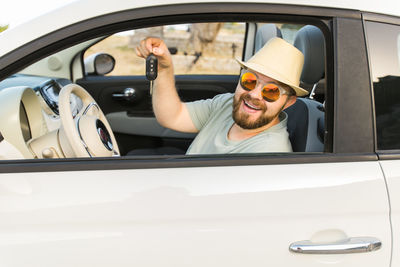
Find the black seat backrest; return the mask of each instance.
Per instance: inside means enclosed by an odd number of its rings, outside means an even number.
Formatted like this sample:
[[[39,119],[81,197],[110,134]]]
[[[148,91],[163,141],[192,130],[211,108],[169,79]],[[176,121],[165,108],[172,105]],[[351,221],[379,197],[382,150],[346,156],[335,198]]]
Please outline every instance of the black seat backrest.
[[[324,148],[323,134],[324,128],[321,129],[321,123],[323,124],[324,115],[322,103],[306,98],[298,98],[296,103],[285,109],[285,111],[288,115],[288,120],[287,127],[289,134],[289,138],[292,145],[293,152],[322,152]]]
[[[292,145],[293,152],[304,152],[306,148],[306,143],[308,132],[308,110],[306,105],[303,101],[297,100],[295,104],[285,109],[285,111],[288,115],[287,127],[289,134],[289,138]]]
[[[288,124],[287,126],[290,140],[292,144],[292,148],[294,152],[322,152],[324,149],[324,109],[322,104],[314,100],[307,98],[298,98],[295,104],[284,110],[288,115]],[[323,34],[316,26],[306,25],[297,32],[295,39],[294,44],[304,55],[304,65],[301,77],[302,82],[311,85],[316,84],[324,77],[325,69],[325,47]]]

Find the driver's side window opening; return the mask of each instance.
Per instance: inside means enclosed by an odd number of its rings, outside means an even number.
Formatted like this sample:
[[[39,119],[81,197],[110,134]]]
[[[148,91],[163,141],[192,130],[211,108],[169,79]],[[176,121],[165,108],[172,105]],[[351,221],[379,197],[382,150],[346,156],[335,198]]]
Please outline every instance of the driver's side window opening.
[[[212,100],[221,95],[234,95],[242,81],[241,74],[245,71],[238,61],[247,62],[270,41],[276,38],[281,39],[304,54],[304,67],[297,84],[292,85],[308,91],[308,95],[298,96],[296,101],[284,109],[287,119],[287,136],[292,152],[324,152],[325,115],[324,106],[326,85],[325,80],[325,39],[320,29],[311,25],[287,23],[255,22],[207,23],[177,24],[130,30],[86,41],[66,49],[35,63],[0,83],[0,89],[17,85],[29,86],[22,93],[22,98],[16,102],[25,107],[18,119],[9,115],[0,128],[5,142],[18,150],[24,150],[17,157],[0,154],[4,159],[23,158],[55,158],[111,156],[176,155],[185,155],[198,134],[172,130],[159,124],[154,114],[149,82],[145,75],[145,60],[137,56],[135,49],[143,39],[149,36],[156,36],[166,41],[174,65],[175,83],[180,99],[186,103],[202,100],[212,103],[205,108],[214,107],[216,102]],[[59,95],[63,88],[74,83],[88,92],[88,97],[82,90],[70,87],[68,109],[64,98],[63,109],[60,113]],[[68,77],[78,77],[67,71],[76,72],[83,66],[82,77],[74,80]],[[256,112],[262,108],[252,101],[245,104]],[[63,123],[62,115],[69,112],[68,125]],[[230,151],[213,153],[226,155],[241,152]],[[257,76],[260,84],[267,84],[265,78]],[[8,89],[0,91],[1,97],[5,99]],[[288,85],[275,77],[271,77],[283,86]],[[246,152],[243,153],[268,153],[262,151]],[[62,68],[56,68],[57,63],[62,64]],[[280,91],[283,98],[286,91]],[[10,114],[5,111],[0,114]]]

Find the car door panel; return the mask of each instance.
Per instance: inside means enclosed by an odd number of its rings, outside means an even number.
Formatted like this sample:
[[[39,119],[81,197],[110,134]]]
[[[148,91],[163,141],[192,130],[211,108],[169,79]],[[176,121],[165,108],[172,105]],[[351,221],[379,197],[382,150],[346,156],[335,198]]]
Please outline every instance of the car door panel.
[[[379,162],[366,162],[303,164],[288,164],[248,166],[161,168],[93,171],[70,171],[25,173],[23,177],[18,173],[0,174],[1,196],[0,217],[0,256],[3,266],[189,266],[317,266],[389,266],[391,246],[388,197]],[[340,242],[347,238],[365,236],[378,238],[383,246],[375,252],[331,255],[310,255],[289,252],[289,245],[294,242],[304,240],[329,243]]]
[[[89,76],[76,82],[86,89],[93,97],[106,115],[111,126],[116,135],[118,143],[125,148],[123,153],[129,152],[129,148],[152,148],[161,143],[163,144],[168,143],[175,147],[179,147],[186,150],[190,141],[194,139],[194,134],[184,134],[169,130],[163,127],[156,122],[152,109],[151,98],[149,92],[149,83],[144,76],[113,76],[109,77],[97,76]],[[180,98],[185,102],[211,98],[218,94],[232,92],[236,89],[238,75],[177,75],[175,79]],[[123,94],[125,88],[134,88],[135,92],[135,96],[130,100],[126,100],[120,97],[112,97],[116,94],[119,95]],[[125,138],[120,138],[121,133],[125,135]],[[169,138],[175,141],[167,140]],[[157,138],[160,140],[153,140]]]
[[[88,77],[75,81],[89,92],[100,106],[105,114],[113,112],[125,111],[133,115],[140,114],[138,115],[148,114],[148,116],[153,116],[152,111],[149,83],[144,76],[113,76],[109,77]],[[177,75],[175,78],[179,95],[184,102],[210,98],[218,94],[232,92],[236,89],[238,79],[238,75]],[[136,92],[136,96],[130,102],[123,99],[113,98],[113,94],[121,94],[126,87],[134,88]]]
[[[116,112],[114,113],[110,113],[106,116],[113,130],[119,133],[131,134],[136,135],[151,136],[165,138],[180,138],[193,139],[196,134],[179,132],[161,126],[157,121],[155,117],[147,117],[133,116],[125,112]]]

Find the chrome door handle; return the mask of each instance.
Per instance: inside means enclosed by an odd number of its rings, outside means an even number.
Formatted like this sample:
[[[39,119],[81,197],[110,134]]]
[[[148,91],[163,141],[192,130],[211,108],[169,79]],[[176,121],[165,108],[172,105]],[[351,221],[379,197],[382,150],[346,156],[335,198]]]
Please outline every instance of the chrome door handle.
[[[136,90],[133,88],[125,88],[123,92],[124,93],[116,93],[112,94],[112,97],[115,98],[120,99],[124,99],[128,101],[133,100],[136,96]]]
[[[356,237],[352,238],[349,238],[343,241],[332,243],[314,243],[308,240],[296,242],[289,245],[289,250],[294,253],[313,254],[341,254],[356,253],[369,252],[374,251],[380,249],[381,245],[382,245],[380,240],[376,238],[372,237]]]

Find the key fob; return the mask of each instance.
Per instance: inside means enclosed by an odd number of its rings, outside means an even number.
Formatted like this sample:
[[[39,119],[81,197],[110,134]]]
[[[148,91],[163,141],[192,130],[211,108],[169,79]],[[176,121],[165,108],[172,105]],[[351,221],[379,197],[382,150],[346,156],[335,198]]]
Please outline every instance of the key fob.
[[[157,57],[152,54],[150,54],[146,59],[146,78],[150,81],[152,81],[156,79],[158,74],[158,62]]]

